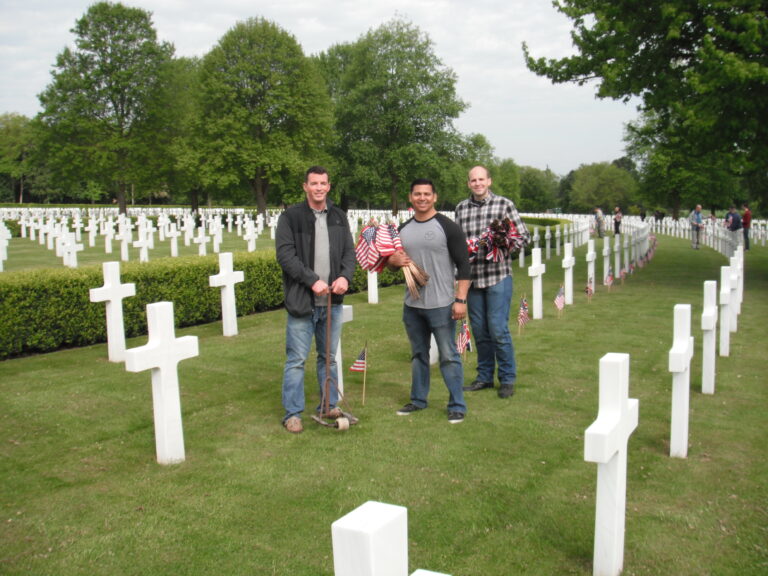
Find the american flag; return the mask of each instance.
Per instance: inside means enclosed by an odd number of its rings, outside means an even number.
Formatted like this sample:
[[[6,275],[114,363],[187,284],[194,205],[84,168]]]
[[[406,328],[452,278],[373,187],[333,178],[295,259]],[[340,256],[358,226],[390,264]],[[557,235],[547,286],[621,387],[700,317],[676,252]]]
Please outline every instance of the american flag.
[[[554,300],[555,307],[559,310],[563,310],[565,304],[564,291],[563,285],[561,286]]]
[[[357,243],[355,250],[356,258],[358,262],[363,269],[369,269],[369,260],[375,253],[374,261],[378,258],[378,253],[375,248],[376,232],[376,227],[372,223],[363,228]]]
[[[460,355],[465,351],[472,351],[471,340],[471,336],[469,328],[467,322],[463,320],[459,333],[457,340],[457,350]]]
[[[587,284],[585,288],[585,292],[588,297],[593,295],[594,290],[592,285],[594,280],[590,277]]]
[[[350,371],[359,372],[365,372],[367,367],[367,344],[362,350],[355,361],[350,368]]]
[[[525,326],[530,319],[529,315],[529,311],[527,299],[524,297],[520,299],[520,304],[518,316],[518,326]]]
[[[610,286],[613,284],[614,277],[613,276],[612,268],[609,266],[607,275],[606,276],[605,281],[605,285]]]

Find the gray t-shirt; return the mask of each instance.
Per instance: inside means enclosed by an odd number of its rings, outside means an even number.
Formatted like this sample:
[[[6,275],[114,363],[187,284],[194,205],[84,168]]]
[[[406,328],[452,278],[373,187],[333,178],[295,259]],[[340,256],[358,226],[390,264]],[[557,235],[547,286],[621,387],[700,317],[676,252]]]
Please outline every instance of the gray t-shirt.
[[[330,270],[330,249],[327,222],[327,211],[321,211],[313,210],[316,218],[315,223],[315,235],[314,258],[313,270],[318,275],[320,279],[329,284]],[[319,296],[315,294],[315,306],[327,306],[327,295]]]
[[[423,223],[412,219],[403,224],[400,230],[400,236],[403,248],[410,258],[424,269],[430,276],[428,284],[420,289],[420,299],[413,299],[406,288],[405,304],[414,308],[433,309],[452,305],[455,295],[454,288],[458,264],[461,268],[459,278],[469,279],[469,269],[465,236],[457,224],[442,215],[438,214]]]

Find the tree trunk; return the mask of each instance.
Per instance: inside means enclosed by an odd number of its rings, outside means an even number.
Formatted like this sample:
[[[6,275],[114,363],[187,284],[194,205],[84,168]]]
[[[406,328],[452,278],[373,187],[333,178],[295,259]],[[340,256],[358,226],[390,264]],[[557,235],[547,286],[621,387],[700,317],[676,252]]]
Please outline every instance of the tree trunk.
[[[118,205],[119,213],[124,215],[127,214],[126,195],[126,186],[125,182],[121,182],[118,184],[117,195],[117,201]]]
[[[266,216],[266,207],[267,203],[266,201],[269,183],[259,172],[251,182],[251,187],[256,203],[258,213]]]
[[[397,216],[398,212],[398,192],[397,187],[398,183],[398,179],[396,175],[391,175],[391,212],[393,216]]]
[[[23,204],[24,192],[24,176],[22,175],[19,181],[19,204]]]

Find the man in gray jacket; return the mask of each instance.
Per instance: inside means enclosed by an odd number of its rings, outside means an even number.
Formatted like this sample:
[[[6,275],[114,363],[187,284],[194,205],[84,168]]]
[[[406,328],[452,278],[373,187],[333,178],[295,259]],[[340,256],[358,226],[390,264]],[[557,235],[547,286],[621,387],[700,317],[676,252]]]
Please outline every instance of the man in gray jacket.
[[[330,392],[328,400],[328,412],[320,415],[329,418],[338,418],[342,413],[338,407],[337,370],[335,355],[340,336],[343,296],[351,284],[356,264],[353,242],[346,214],[327,198],[330,188],[330,180],[326,168],[314,166],[307,170],[303,187],[307,200],[286,210],[279,216],[276,234],[276,257],[282,269],[285,306],[288,313],[286,332],[286,358],[282,386],[282,402],[285,409],[283,424],[289,432],[300,433],[303,429],[301,415],[304,410],[304,369],[314,335],[317,354],[317,376],[320,392],[319,413],[325,406],[324,390],[326,363],[330,366]],[[329,312],[331,314],[330,357],[326,359],[326,324]],[[331,311],[328,310],[328,297],[331,293]]]

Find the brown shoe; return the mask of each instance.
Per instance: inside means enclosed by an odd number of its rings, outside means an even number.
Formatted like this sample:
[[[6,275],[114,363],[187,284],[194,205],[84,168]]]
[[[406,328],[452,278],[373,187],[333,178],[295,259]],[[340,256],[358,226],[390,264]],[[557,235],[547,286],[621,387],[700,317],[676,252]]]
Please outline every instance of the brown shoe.
[[[291,433],[297,434],[303,432],[303,427],[302,422],[300,418],[296,416],[293,416],[285,420],[283,424],[287,431]]]
[[[321,417],[325,419],[337,419],[343,417],[343,411],[338,407],[334,407],[326,413],[321,414]]]

